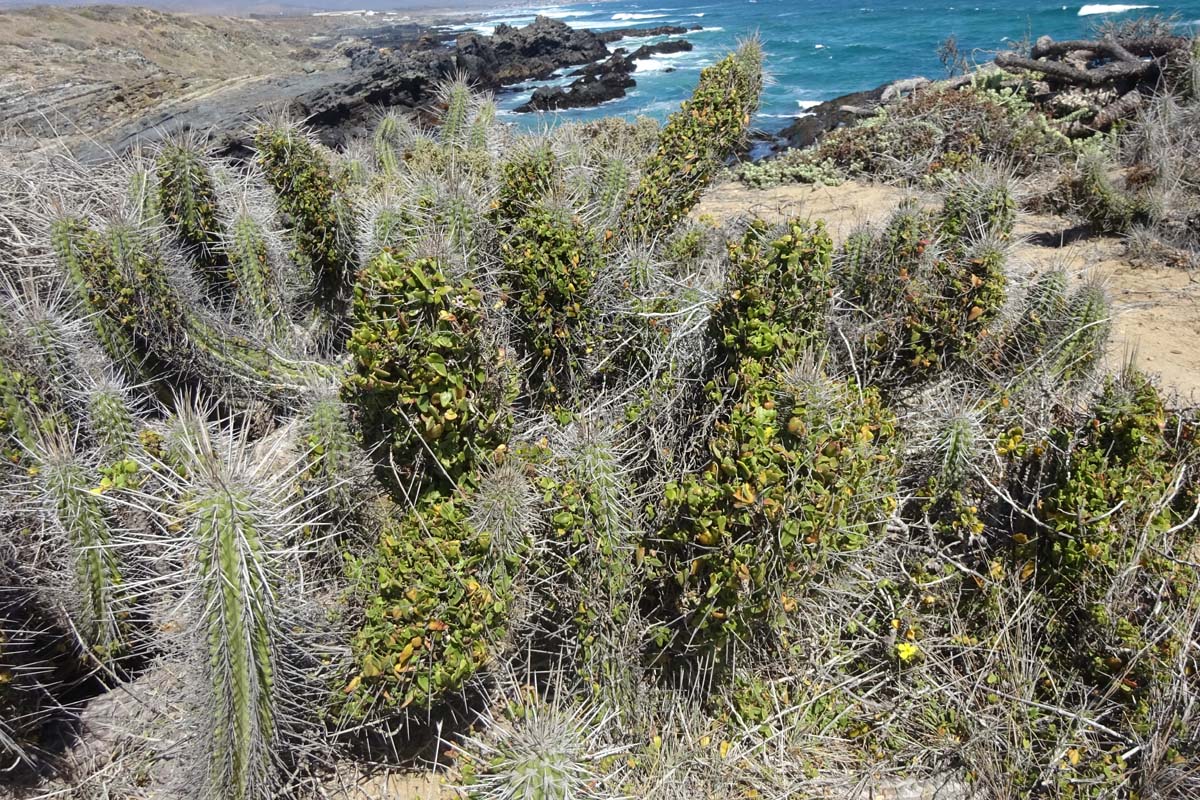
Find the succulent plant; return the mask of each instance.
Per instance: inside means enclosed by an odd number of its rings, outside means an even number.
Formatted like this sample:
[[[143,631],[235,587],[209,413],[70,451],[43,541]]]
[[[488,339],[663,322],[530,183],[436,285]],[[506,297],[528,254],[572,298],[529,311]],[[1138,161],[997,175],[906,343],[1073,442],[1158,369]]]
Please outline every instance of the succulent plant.
[[[552,209],[534,208],[526,211],[502,245],[502,256],[512,278],[511,290],[515,305],[518,340],[529,363],[526,380],[532,393],[545,403],[568,402],[577,388],[570,379],[581,371],[582,360],[589,347],[591,313],[587,296],[595,279],[600,251],[596,236],[580,219]]]
[[[255,134],[255,144],[258,149],[258,162],[276,196],[280,212],[289,218],[294,235],[295,255],[313,274],[311,297],[314,305],[325,318],[325,327],[335,345],[344,337],[344,317],[349,298],[355,248],[353,239],[352,212],[348,202],[344,180],[335,175],[331,158],[300,129],[286,124],[265,124]]]
[[[292,506],[280,504],[288,485],[271,474],[269,452],[256,459],[241,434],[231,431],[211,431],[202,410],[187,410],[174,449],[183,473],[168,482],[170,502],[161,512],[184,529],[195,627],[193,637],[203,688],[195,710],[203,735],[198,742],[202,754],[197,785],[201,797],[234,800],[266,796],[279,788],[287,751],[288,715],[287,693],[291,690],[285,646],[288,617],[282,572],[289,535],[298,524]]]
[[[615,783],[615,761],[621,748],[602,745],[605,729],[611,720],[598,709],[565,701],[548,701],[531,695],[520,696],[509,704],[508,712],[502,719],[486,718],[479,735],[466,741],[464,749],[472,767],[472,776],[466,788],[470,797],[480,800],[514,800],[541,797],[545,800],[587,800],[614,796],[605,790],[605,783]]]
[[[66,553],[74,583],[66,596],[71,598],[70,622],[86,649],[102,662],[113,661],[128,653],[130,646],[132,605],[127,586],[129,582],[119,549],[115,518],[100,495],[101,476],[96,468],[82,462],[63,434],[46,436],[36,450],[38,484],[44,500],[46,521],[62,540],[59,545]],[[118,468],[124,471],[126,465],[122,461]]]
[[[490,352],[480,330],[482,296],[467,278],[452,280],[441,263],[426,259],[405,259],[385,250],[368,265],[356,290],[355,309],[356,326],[348,346],[357,369],[346,380],[346,394],[360,409],[369,443],[383,445],[404,477],[418,477],[421,463],[428,463],[423,480],[449,488],[470,477],[482,455],[506,441],[508,422],[508,387],[496,368],[505,365],[498,353]]]

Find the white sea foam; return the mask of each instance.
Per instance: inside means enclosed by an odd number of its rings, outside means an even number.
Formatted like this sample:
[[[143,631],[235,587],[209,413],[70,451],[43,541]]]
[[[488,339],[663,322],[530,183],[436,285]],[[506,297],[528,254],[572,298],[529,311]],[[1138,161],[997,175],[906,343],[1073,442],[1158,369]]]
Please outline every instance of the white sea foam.
[[[1114,4],[1088,4],[1081,7],[1078,12],[1077,16],[1083,16],[1107,14],[1116,14],[1141,9],[1155,9],[1159,7],[1155,5],[1136,5]]]
[[[664,71],[671,66],[663,60],[656,58],[637,59],[635,62],[637,66],[636,73],[640,74]]]
[[[819,105],[824,101],[814,100],[796,100],[798,107],[802,110],[806,110]]]
[[[819,43],[814,46],[814,49],[824,49],[827,47],[823,44]]]
[[[612,20],[638,20],[657,19],[664,18],[666,14],[636,13],[623,13],[625,12],[612,15]]]
[[[621,29],[629,27],[629,22],[620,20],[591,20],[569,19],[563,21],[569,26],[575,29],[600,30],[603,29]]]

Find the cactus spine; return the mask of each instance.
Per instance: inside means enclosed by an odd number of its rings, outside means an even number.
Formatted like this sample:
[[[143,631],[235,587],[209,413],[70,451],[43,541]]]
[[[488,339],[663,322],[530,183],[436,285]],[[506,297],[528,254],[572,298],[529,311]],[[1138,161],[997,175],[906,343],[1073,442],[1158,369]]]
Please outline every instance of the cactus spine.
[[[272,795],[284,742],[280,714],[282,701],[279,582],[271,537],[280,529],[273,497],[250,482],[260,471],[243,462],[246,443],[234,437],[216,448],[206,425],[186,412],[177,433],[174,450],[187,475],[178,485],[177,515],[185,525],[193,554],[198,624],[196,632],[207,694],[198,709],[206,722],[200,743],[205,752],[202,798],[206,800],[251,800]]]
[[[376,162],[384,175],[393,177],[398,175],[402,172],[404,149],[414,132],[410,122],[395,112],[389,112],[381,117],[376,126],[373,136],[373,147]]]
[[[149,248],[141,232],[125,224],[114,224],[103,234],[91,230],[84,238],[84,251],[77,262],[92,291],[99,310],[123,328],[124,339],[132,342],[160,364],[188,375],[197,374],[228,381],[234,389],[258,395],[277,396],[307,384],[322,375],[323,369],[284,359],[206,318],[183,301],[170,283],[160,256]]]
[[[1106,294],[1101,287],[1093,284],[1079,287],[1069,300],[1067,311],[1067,322],[1053,360],[1052,373],[1065,383],[1072,383],[1086,377],[1101,357],[1110,331],[1110,308]]]
[[[128,600],[125,596],[124,581],[114,545],[114,531],[98,490],[99,476],[82,464],[65,441],[52,440],[43,445],[39,454],[39,478],[51,519],[64,536],[71,562],[74,579],[73,605],[75,609],[72,620],[85,645],[100,659],[106,661],[121,656],[127,645]]]
[[[54,221],[51,227],[51,241],[59,264],[85,311],[96,335],[107,356],[127,377],[136,378],[140,373],[141,358],[130,333],[120,320],[105,312],[109,303],[103,294],[106,283],[103,276],[92,274],[91,262],[94,257],[95,238],[85,221],[79,218],[69,217]]]
[[[279,339],[288,332],[289,321],[280,303],[279,293],[270,259],[270,249],[266,235],[261,225],[248,210],[243,209],[231,222],[224,247],[235,289],[236,308],[245,310],[258,327],[271,332]]]
[[[471,123],[468,139],[468,149],[475,153],[486,154],[491,146],[491,141],[497,113],[495,101],[483,100],[477,104],[475,116]]]
[[[468,127],[472,103],[471,90],[464,80],[457,78],[441,89],[442,101],[446,107],[441,122],[441,137],[443,142],[451,145],[462,146],[468,143],[467,137],[470,131]]]

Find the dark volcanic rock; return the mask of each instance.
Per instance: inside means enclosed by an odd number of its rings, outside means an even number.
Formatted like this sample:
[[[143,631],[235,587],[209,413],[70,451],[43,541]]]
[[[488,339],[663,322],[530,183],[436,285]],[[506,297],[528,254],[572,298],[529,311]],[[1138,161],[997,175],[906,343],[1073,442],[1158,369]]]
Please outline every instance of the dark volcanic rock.
[[[687,52],[694,48],[690,42],[679,40],[643,46],[629,55],[620,49],[605,61],[592,64],[569,74],[577,79],[565,87],[541,87],[535,90],[529,102],[515,109],[519,113],[581,107],[591,107],[610,100],[625,96],[627,89],[637,85],[631,74],[636,70],[636,61],[665,53]]]
[[[689,52],[694,49],[692,43],[686,40],[673,40],[651,45],[644,45],[632,53],[629,58],[635,61],[641,59],[648,58],[658,54],[669,54],[683,52]]]
[[[561,20],[538,16],[534,23],[520,29],[504,24],[498,25],[490,38],[473,32],[461,34],[456,43],[457,58],[462,69],[484,85],[493,88],[531,79],[544,80],[562,67],[595,62],[610,55],[604,41],[590,31],[573,29]]]
[[[642,46],[631,54],[620,48],[614,52],[614,56],[607,61],[594,63],[569,73],[570,77],[590,76],[598,77],[603,73],[623,69],[630,72],[634,71],[636,60],[649,58],[655,55],[682,52],[688,52],[694,49],[692,44],[685,40],[680,40]]]
[[[535,90],[529,102],[515,109],[519,112],[525,112],[594,106],[606,101],[624,96],[626,89],[637,84],[630,74],[637,67],[631,59],[618,53],[600,64],[592,65],[580,71],[581,76],[566,87],[540,87]]]
[[[874,113],[879,106],[888,104],[928,84],[929,80],[923,77],[915,77],[885,84],[874,89],[847,94],[812,107],[778,133],[776,140],[780,149],[810,147],[828,132],[852,124]]]
[[[597,34],[601,41],[605,43],[612,43],[625,38],[667,35],[678,35],[693,31],[703,30],[702,26],[697,24],[687,28],[679,26],[666,25],[650,28],[632,28],[603,31]]]
[[[853,123],[878,106],[888,85],[884,85],[871,90],[848,94],[820,104],[809,109],[779,133],[779,137],[786,141],[788,147],[801,148],[810,146],[827,132]]]

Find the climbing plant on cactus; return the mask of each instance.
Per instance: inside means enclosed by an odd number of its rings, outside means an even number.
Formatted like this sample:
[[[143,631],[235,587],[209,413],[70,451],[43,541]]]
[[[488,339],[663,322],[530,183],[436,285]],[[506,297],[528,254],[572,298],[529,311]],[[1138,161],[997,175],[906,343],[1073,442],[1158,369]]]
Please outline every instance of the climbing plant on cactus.
[[[571,377],[580,373],[583,357],[588,351],[592,311],[588,303],[588,294],[596,275],[599,247],[592,231],[579,219],[546,209],[533,209],[523,215],[502,245],[502,256],[512,277],[515,310],[520,324],[519,337],[526,355],[531,361],[527,374],[531,393],[549,403],[566,399],[572,388]]]
[[[450,489],[462,481],[470,481],[480,456],[506,441],[510,421],[509,392],[504,375],[505,360],[501,353],[489,347],[483,336],[482,296],[467,278],[452,279],[441,262],[383,251],[366,267],[355,289],[354,312],[355,326],[348,345],[355,369],[344,384],[347,397],[359,406],[369,440],[388,448],[390,458],[402,477]]]
[[[698,203],[701,192],[730,153],[741,144],[749,127],[751,117],[758,107],[761,84],[762,51],[758,41],[747,41],[733,54],[702,71],[696,91],[669,119],[660,134],[656,152],[644,167],[641,180],[628,198],[619,226],[625,235],[649,241],[672,229]]]

